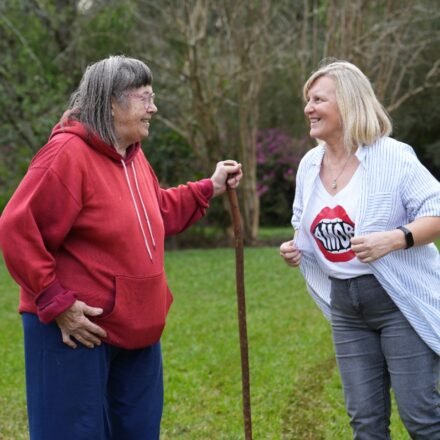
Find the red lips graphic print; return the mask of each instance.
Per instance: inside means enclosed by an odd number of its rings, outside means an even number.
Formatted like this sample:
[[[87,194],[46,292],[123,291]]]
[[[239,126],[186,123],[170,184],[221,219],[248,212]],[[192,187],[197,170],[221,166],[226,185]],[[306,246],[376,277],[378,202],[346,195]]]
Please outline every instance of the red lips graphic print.
[[[332,262],[346,262],[356,257],[354,253],[351,249],[351,244],[350,240],[354,235],[354,224],[343,207],[339,205],[333,208],[325,207],[319,212],[312,223],[310,230],[319,248],[326,259]]]

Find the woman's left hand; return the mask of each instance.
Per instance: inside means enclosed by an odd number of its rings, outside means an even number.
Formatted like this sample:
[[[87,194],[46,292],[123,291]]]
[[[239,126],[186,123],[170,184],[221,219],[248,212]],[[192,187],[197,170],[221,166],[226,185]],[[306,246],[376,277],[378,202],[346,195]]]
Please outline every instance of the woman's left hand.
[[[351,239],[351,249],[359,260],[364,263],[370,263],[382,257],[395,250],[402,248],[402,242],[404,245],[403,235],[401,231],[397,230],[393,230],[391,231],[377,232],[361,236],[356,236]]]
[[[229,160],[223,161],[217,163],[215,171],[211,177],[214,187],[214,191],[213,196],[220,195],[226,191],[227,185],[232,188],[236,188],[238,186],[243,174],[241,168],[241,164],[233,160]]]

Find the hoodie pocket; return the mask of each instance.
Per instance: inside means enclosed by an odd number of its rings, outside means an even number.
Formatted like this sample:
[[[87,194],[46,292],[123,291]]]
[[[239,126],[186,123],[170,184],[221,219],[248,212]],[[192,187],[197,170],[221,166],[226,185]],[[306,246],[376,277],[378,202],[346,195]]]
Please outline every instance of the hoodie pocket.
[[[97,324],[102,326],[107,332],[106,342],[127,349],[134,349],[149,346],[159,341],[164,328],[167,314],[172,302],[173,298],[166,281],[165,273],[163,272],[155,276],[147,277],[115,276],[115,302],[112,311],[107,315],[96,320]]]

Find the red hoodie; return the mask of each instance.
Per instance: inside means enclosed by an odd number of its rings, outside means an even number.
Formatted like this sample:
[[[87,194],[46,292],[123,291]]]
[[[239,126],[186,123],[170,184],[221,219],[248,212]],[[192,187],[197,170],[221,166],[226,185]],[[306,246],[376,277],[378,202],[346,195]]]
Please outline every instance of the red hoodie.
[[[85,127],[76,121],[54,128],[48,142],[34,157],[26,174],[0,218],[0,244],[8,269],[21,288],[19,311],[36,313],[43,323],[49,323],[78,299],[91,306],[103,308],[104,314],[91,319],[107,331],[107,343],[129,349],[145,347],[158,341],[164,328],[166,315],[173,299],[164,274],[164,237],[182,231],[203,216],[213,193],[213,186],[210,178],[165,190],[159,187],[158,181],[138,143],[130,147],[125,158],[96,136],[88,135]]]

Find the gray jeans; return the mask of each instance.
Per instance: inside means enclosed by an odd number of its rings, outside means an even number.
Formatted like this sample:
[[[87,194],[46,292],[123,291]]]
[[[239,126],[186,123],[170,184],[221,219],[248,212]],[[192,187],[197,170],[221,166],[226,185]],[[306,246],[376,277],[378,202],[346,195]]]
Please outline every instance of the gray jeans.
[[[337,361],[343,385],[346,405],[354,435],[355,440],[391,439],[389,428],[391,407],[390,400],[390,386],[394,392],[400,416],[411,437],[418,440],[440,440],[440,402],[439,387],[440,359],[421,339],[373,275],[367,275],[345,280],[330,278],[332,283],[331,298],[331,320]]]

